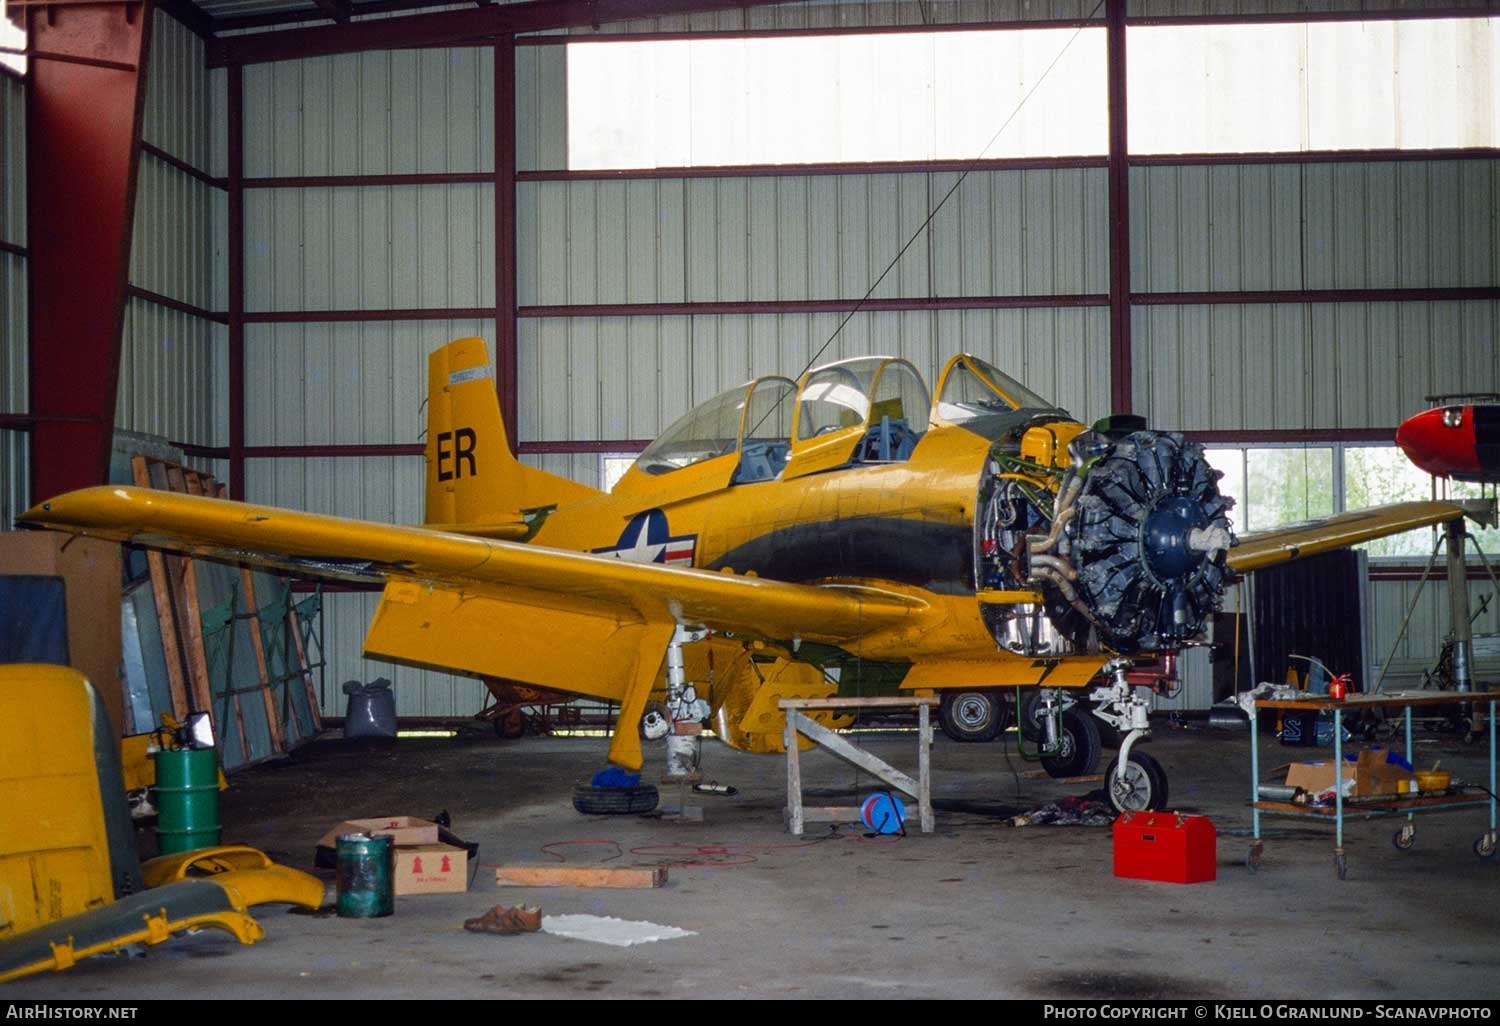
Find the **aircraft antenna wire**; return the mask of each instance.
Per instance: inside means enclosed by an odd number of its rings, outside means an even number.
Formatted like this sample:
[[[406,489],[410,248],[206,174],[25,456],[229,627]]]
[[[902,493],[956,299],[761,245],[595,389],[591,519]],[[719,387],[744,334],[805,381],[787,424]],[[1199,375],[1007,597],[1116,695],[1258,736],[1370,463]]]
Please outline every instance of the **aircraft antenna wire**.
[[[982,160],[1020,113],[1030,99],[1045,82],[1053,70],[1087,26],[1079,25],[1035,82],[1026,92],[985,145],[933,207],[924,219],[862,296],[846,314],[827,339],[809,359],[807,364],[798,375],[798,380],[810,370],[856,314],[860,311],[918,238],[927,230],[946,203],[958,190],[975,169],[975,164]],[[1099,0],[1086,18],[1093,20],[1104,6],[1105,0]]]

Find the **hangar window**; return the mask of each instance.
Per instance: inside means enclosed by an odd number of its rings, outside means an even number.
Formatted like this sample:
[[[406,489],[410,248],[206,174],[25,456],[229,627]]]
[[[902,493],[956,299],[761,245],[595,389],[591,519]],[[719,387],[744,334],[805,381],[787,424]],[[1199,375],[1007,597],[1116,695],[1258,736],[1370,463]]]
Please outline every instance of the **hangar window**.
[[[25,50],[27,37],[25,30],[17,26],[9,20],[7,8],[11,5],[7,2],[0,2],[0,46],[8,49]],[[27,69],[26,57],[18,54],[0,53],[0,63],[24,75]]]
[[[1354,509],[1394,502],[1431,499],[1434,495],[1431,477],[1414,467],[1394,445],[1338,445],[1328,446],[1280,445],[1207,448],[1209,464],[1224,472],[1219,491],[1237,500],[1231,515],[1237,533],[1247,533]],[[1359,545],[1373,558],[1398,561],[1404,564],[1425,563],[1435,542],[1432,531],[1412,531]],[[1500,530],[1468,525],[1493,565],[1500,571]],[[1439,483],[1438,494],[1459,498],[1480,498],[1481,486],[1457,482]],[[1478,557],[1471,551],[1470,560],[1478,563]]]
[[[1107,111],[1103,29],[1058,29],[574,43],[567,45],[568,163],[572,170],[728,165],[1095,155],[1107,152]]]
[[[1268,446],[1206,450],[1211,465],[1225,473],[1219,484],[1221,493],[1235,497],[1236,503],[1231,515],[1237,532],[1245,533],[1329,515],[1335,511],[1333,449],[1329,447]]]
[[[1500,144],[1500,62],[1500,19],[1451,18],[1263,25],[1138,26],[1128,29],[1129,146],[1132,153],[1296,152],[1310,150],[1480,147]]]

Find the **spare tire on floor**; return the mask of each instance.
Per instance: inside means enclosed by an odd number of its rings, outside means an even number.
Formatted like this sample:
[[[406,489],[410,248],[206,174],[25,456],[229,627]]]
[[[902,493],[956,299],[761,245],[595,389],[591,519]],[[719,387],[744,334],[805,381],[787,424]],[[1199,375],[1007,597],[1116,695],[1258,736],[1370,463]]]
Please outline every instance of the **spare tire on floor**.
[[[580,784],[575,786],[573,794],[573,806],[578,812],[588,815],[618,815],[647,813],[656,809],[659,801],[658,789],[653,785],[641,785],[630,787],[602,787]]]

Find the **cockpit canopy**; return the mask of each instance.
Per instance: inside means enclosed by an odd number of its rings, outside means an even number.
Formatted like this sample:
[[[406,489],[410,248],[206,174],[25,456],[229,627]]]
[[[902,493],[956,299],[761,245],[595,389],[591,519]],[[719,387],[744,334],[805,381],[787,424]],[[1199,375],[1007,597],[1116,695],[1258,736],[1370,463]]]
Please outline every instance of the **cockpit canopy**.
[[[934,416],[945,422],[967,426],[987,418],[1003,417],[1022,412],[1067,415],[1063,410],[980,358],[965,353],[951,360],[939,383],[939,396]]]
[[[785,463],[797,390],[796,384],[786,377],[769,376],[735,387],[699,405],[670,426],[638,458],[635,467],[650,475],[661,475],[717,457],[754,448],[781,447],[780,462]]]
[[[1022,422],[1039,413],[1067,414],[980,358],[964,354],[950,360],[940,379],[938,401],[935,406],[918,370],[905,359],[878,356],[847,359],[808,371],[799,386],[788,378],[770,375],[730,389],[694,408],[664,431],[637,459],[634,470],[656,477],[737,453],[738,461],[725,460],[723,473],[731,485],[777,478],[796,454],[799,473],[843,465],[905,461],[933,422],[954,424],[983,432],[998,420]],[[803,459],[817,449],[816,460]]]

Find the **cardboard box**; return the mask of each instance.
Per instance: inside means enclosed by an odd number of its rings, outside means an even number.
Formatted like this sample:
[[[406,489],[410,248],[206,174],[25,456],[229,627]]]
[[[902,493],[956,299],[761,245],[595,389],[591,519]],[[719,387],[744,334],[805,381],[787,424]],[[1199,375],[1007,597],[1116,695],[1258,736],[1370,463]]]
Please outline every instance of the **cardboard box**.
[[[463,848],[442,844],[421,844],[409,846],[397,845],[395,854],[394,892],[397,896],[430,893],[462,893],[468,890],[467,851]]]
[[[433,822],[409,816],[388,817],[352,820],[341,822],[326,833],[317,843],[321,847],[336,849],[337,837],[342,834],[363,833],[392,836],[396,847],[424,845],[438,845],[440,840],[438,825]]]
[[[1342,777],[1345,782],[1346,797],[1367,797],[1385,794],[1411,793],[1416,790],[1415,779],[1412,773],[1400,765],[1388,762],[1389,750],[1382,748],[1366,748],[1359,752],[1357,759],[1345,759]],[[1302,788],[1313,795],[1332,791],[1335,785],[1335,766],[1330,758],[1324,761],[1293,763],[1289,768],[1285,785]],[[1347,782],[1353,778],[1352,790]]]

